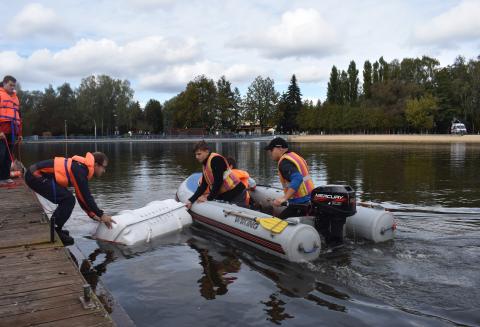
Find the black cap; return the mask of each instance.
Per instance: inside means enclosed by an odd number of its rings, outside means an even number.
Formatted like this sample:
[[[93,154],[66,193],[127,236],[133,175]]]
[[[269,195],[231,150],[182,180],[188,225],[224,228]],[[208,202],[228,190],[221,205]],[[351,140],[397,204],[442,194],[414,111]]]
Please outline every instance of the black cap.
[[[271,150],[274,148],[288,148],[288,144],[287,141],[280,137],[277,137],[270,141],[270,143],[263,149],[267,150]]]

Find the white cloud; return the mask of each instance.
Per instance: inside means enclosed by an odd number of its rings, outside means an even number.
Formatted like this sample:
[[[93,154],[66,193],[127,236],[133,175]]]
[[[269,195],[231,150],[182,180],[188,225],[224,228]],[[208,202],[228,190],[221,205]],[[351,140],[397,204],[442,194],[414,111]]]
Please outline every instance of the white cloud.
[[[183,42],[175,41],[169,41],[159,36],[150,36],[121,45],[109,39],[94,40],[82,39],[69,48],[54,52],[47,49],[36,50],[29,57],[22,57],[14,52],[0,52],[0,71],[10,71],[31,80],[33,76],[45,76],[44,81],[50,81],[51,77],[80,78],[91,74],[102,73],[130,78],[134,78],[140,74],[152,71],[165,69],[168,65],[192,61],[200,56],[200,51],[195,40],[189,38]]]
[[[293,11],[288,11],[283,14],[279,24],[270,27],[263,33],[261,32],[254,35],[242,35],[229,42],[229,45],[238,48],[254,48],[258,49],[266,56],[272,58],[299,57],[307,56],[312,57],[323,57],[334,53],[339,50],[339,46],[334,28],[324,19],[316,9],[298,9]]]
[[[132,6],[143,9],[152,9],[163,8],[172,6],[175,2],[175,0],[129,0],[129,2]]]
[[[223,75],[230,81],[237,82],[244,82],[252,79],[262,72],[244,65],[238,65],[238,64],[227,67],[221,64],[208,61],[203,61],[193,64],[177,65],[168,67],[167,69],[158,73],[152,73],[143,74],[139,79],[140,88],[165,92],[178,92],[185,88],[187,83],[200,75],[204,75],[208,78],[214,79],[215,81]]]
[[[7,30],[7,35],[13,36],[14,38],[31,37],[42,36],[50,38],[69,36],[70,32],[66,28],[61,18],[52,9],[45,7],[41,4],[37,3],[32,3],[24,7],[18,14],[14,16],[10,23],[6,24]]]
[[[414,43],[421,44],[434,44],[440,47],[459,43],[461,41],[479,41],[480,35],[480,1],[476,0],[466,0],[444,13],[435,17],[426,23],[417,27],[414,32],[412,38]]]
[[[313,65],[302,65],[295,69],[295,74],[298,81],[307,83],[323,81],[328,79],[330,72],[330,68],[325,65],[321,65],[317,66],[312,64]]]

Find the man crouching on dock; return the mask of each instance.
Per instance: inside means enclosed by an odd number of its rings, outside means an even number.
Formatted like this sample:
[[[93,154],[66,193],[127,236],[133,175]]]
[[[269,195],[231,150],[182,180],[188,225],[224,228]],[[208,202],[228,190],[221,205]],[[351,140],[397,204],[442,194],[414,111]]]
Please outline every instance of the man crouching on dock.
[[[66,188],[73,185],[76,196],[80,205],[90,218],[104,223],[108,228],[112,228],[112,223],[116,223],[113,219],[98,208],[92,196],[88,186],[88,182],[93,176],[100,177],[105,173],[108,162],[108,158],[104,153],[98,152],[93,153],[88,152],[85,157],[77,156],[70,158],[56,157],[52,159],[39,162],[30,166],[25,175],[26,184],[33,190],[48,200],[58,205],[52,216],[55,222],[57,232],[64,245],[71,245],[75,242],[67,230],[61,229],[70,217],[75,205],[75,199],[72,193]]]

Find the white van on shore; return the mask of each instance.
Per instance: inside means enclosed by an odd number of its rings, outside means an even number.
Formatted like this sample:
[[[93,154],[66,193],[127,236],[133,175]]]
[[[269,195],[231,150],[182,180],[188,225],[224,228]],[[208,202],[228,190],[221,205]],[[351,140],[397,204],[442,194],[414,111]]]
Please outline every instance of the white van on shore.
[[[452,123],[451,128],[450,130],[451,134],[455,134],[462,135],[467,134],[467,132],[466,128],[464,124],[457,121]]]

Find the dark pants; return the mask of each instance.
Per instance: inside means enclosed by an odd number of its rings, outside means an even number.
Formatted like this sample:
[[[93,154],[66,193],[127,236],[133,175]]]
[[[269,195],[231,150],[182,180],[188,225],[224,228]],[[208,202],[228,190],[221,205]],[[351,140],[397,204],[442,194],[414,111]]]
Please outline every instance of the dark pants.
[[[13,145],[11,144],[10,143],[8,148],[6,144],[5,139],[0,139],[0,180],[10,179],[10,169],[12,161],[8,150],[9,148],[12,155],[13,153]],[[10,135],[6,135],[8,141],[9,138],[10,140]]]
[[[69,218],[75,205],[75,198],[71,192],[66,188],[61,186],[56,183],[53,177],[35,177],[28,169],[25,175],[25,182],[30,188],[51,202],[59,205],[57,206],[51,217],[55,219],[55,224],[60,230]]]
[[[299,217],[308,215],[309,206],[309,202],[304,204],[289,204],[285,210],[281,212],[281,213],[278,218],[283,219],[285,219],[291,217]]]

